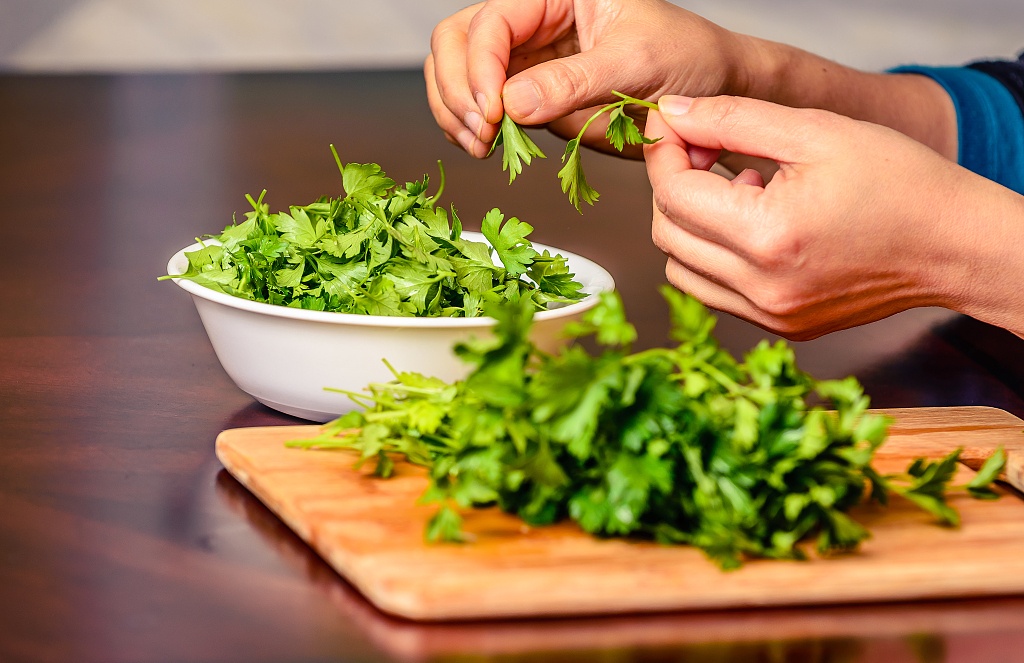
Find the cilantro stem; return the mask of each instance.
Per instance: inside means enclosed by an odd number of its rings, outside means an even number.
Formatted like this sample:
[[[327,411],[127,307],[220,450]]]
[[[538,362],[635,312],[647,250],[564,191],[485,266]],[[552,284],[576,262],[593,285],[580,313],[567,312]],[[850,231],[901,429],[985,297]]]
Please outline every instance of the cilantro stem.
[[[425,387],[417,387],[410,385],[391,383],[383,384],[372,384],[368,387],[374,388],[391,393],[395,392],[420,394],[427,395],[439,394],[444,388],[448,388],[448,385],[442,388],[435,387],[431,388]]]
[[[365,408],[371,407],[375,400],[375,398],[370,394],[365,394],[349,390],[331,387],[324,387],[324,390],[329,392],[342,394],[347,396],[359,405]]]
[[[534,526],[570,517],[585,531],[601,536],[650,536],[663,543],[687,543],[701,548],[724,569],[736,568],[748,557],[804,559],[806,535],[816,534],[820,553],[850,551],[870,534],[846,512],[866,497],[885,505],[888,495],[898,495],[953,527],[960,521],[947,497],[961,451],[939,460],[917,459],[902,474],[881,476],[871,466],[872,456],[885,437],[889,419],[866,412],[867,400],[855,380],[817,382],[796,368],[794,352],[783,344],[760,343],[740,362],[709,337],[714,320],[700,303],[666,290],[678,346],[628,354],[624,343],[607,344],[599,357],[579,347],[544,356],[528,341],[532,309],[524,304],[494,308],[496,344],[462,345],[459,351],[476,367],[464,381],[451,383],[390,369],[398,383],[370,384],[372,407],[346,415],[334,425],[339,435],[349,436],[335,446],[361,450],[361,461],[377,458],[379,476],[391,474],[393,454],[429,468],[430,485],[420,502],[442,505],[427,527],[427,540],[465,541],[459,509],[496,504]],[[625,320],[616,294],[606,292],[573,334],[575,338],[624,338]],[[964,488],[975,499],[995,499],[1000,494],[990,486],[1003,469],[1005,455],[998,451]],[[805,396],[816,393],[828,398],[836,413],[805,405]]]
[[[590,126],[598,117],[607,112],[610,112],[618,108],[623,108],[628,105],[639,105],[644,106],[650,109],[657,110],[658,106],[656,104],[641,99],[637,99],[613,90],[611,93],[617,96],[622,100],[605,105],[592,115],[584,124],[577,137],[577,141],[581,141],[584,135]]]
[[[587,183],[580,159],[580,149],[584,135],[598,117],[605,113],[612,113],[604,135],[614,148],[621,151],[626,144],[633,145],[654,143],[657,139],[647,139],[638,129],[632,117],[628,116],[623,110],[627,105],[638,105],[654,110],[658,108],[657,104],[612,90],[612,94],[620,99],[603,106],[587,119],[576,137],[568,141],[562,157],[563,166],[558,173],[562,189],[576,209],[581,212],[581,201],[593,205],[600,195]],[[491,147],[491,153],[499,144],[504,146],[503,169],[510,171],[510,185],[522,170],[522,161],[529,165],[533,157],[545,157],[520,127],[505,113],[498,135]]]
[[[437,200],[440,198],[445,188],[446,182],[446,176],[443,164],[441,160],[437,161],[439,172],[439,177],[440,179],[438,191],[431,197],[427,199],[427,204],[431,206],[435,205]]]
[[[626,104],[630,104],[644,106],[652,110],[658,110],[658,104],[645,100],[636,98],[614,90],[611,93],[621,98]],[[614,102],[618,104],[622,102]]]
[[[341,175],[344,176],[344,166],[336,149],[334,144],[330,144],[329,147]]]
[[[694,363],[701,368],[705,373],[712,377],[732,395],[741,395],[744,389],[734,380],[728,376],[715,366],[703,360],[698,360]]]

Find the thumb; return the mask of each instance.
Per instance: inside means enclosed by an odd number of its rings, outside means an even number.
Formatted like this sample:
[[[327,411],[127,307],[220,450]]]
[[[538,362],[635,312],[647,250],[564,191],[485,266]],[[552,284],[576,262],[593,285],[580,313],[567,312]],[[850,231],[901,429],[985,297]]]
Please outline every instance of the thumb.
[[[687,143],[713,149],[721,149],[740,154],[768,159],[781,163],[792,163],[804,161],[811,150],[817,151],[823,141],[833,134],[826,128],[840,119],[838,115],[815,109],[796,109],[764,101],[742,97],[724,96],[691,99],[687,97],[665,95],[659,101],[659,109],[666,124]]]
[[[587,51],[539,63],[513,76],[505,83],[502,95],[504,109],[514,120],[527,124],[542,124],[567,116],[579,110],[614,101],[612,90],[619,89],[615,76],[622,68],[622,53],[613,48],[598,46]]]

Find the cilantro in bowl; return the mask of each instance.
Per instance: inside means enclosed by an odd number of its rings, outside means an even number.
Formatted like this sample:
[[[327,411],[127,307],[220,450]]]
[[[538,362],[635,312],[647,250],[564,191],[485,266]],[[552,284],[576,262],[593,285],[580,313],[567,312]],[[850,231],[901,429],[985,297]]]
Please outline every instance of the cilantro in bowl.
[[[486,214],[480,227],[487,244],[464,237],[461,222],[452,206],[450,212],[434,206],[444,187],[444,170],[438,192],[427,196],[428,178],[400,186],[376,164],[342,164],[332,145],[346,194],[337,198],[323,197],[306,206],[291,206],[288,212],[271,213],[263,200],[266,190],[256,199],[246,196],[252,207],[242,223],[233,224],[199,250],[186,253],[189,268],[183,274],[164,277],[188,279],[213,290],[256,301],[304,309],[384,316],[479,317],[486,302],[516,302],[527,298],[538,310],[583,299],[580,282],[575,281],[563,256],[535,250],[527,237],[534,228],[514,217],[508,219],[496,208]]]

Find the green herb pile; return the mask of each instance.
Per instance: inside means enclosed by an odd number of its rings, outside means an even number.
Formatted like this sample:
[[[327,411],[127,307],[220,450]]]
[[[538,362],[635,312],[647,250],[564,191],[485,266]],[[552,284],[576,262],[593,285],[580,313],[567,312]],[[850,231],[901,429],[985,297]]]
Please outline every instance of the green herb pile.
[[[475,367],[466,379],[452,384],[413,373],[396,373],[392,383],[371,385],[368,394],[349,394],[367,408],[325,425],[319,438],[289,443],[294,446],[357,449],[382,478],[391,475],[396,455],[429,467],[430,484],[423,500],[441,505],[425,533],[430,540],[462,541],[460,509],[495,504],[535,526],[570,518],[586,531],[601,536],[632,536],[697,546],[724,568],[737,567],[745,557],[802,558],[798,542],[814,535],[821,553],[854,549],[869,533],[845,512],[865,498],[885,503],[891,493],[902,495],[947,524],[957,524],[957,514],[944,500],[960,451],[938,461],[916,460],[903,475],[880,475],[869,464],[887,432],[888,419],[866,412],[869,403],[856,379],[816,381],[798,369],[790,346],[763,342],[739,362],[719,346],[711,334],[716,320],[699,302],[667,287],[662,291],[671,309],[673,347],[630,353],[635,334],[616,295],[609,293],[566,333],[577,339],[591,337],[602,350],[594,357],[577,342],[555,356],[539,352],[527,339],[533,310],[522,304],[489,311],[498,321],[494,337],[457,345],[456,352]],[[1000,450],[966,488],[979,499],[996,496],[989,486],[1006,460]],[[835,413],[807,404],[812,397],[831,403]]]
[[[439,192],[428,197],[428,179],[399,186],[375,164],[342,164],[332,146],[346,195],[338,198],[323,197],[308,205],[290,207],[289,212],[270,213],[262,192],[258,200],[246,196],[252,207],[244,222],[227,226],[216,240],[197,251],[185,253],[190,265],[185,273],[162,278],[185,278],[215,290],[256,301],[305,309],[386,316],[437,316],[472,317],[481,315],[485,304],[526,301],[536,310],[554,303],[570,303],[584,297],[562,256],[536,252],[528,238],[534,228],[514,217],[508,219],[496,208],[485,214],[481,230],[490,245],[465,238],[454,206],[449,213],[434,204],[444,188],[444,170]]]
[[[625,111],[628,105],[637,105],[656,110],[656,104],[613,91],[620,99],[601,108],[586,121],[577,136],[568,142],[562,157],[563,166],[558,174],[562,190],[576,209],[582,213],[581,201],[592,205],[599,199],[599,193],[588,184],[583,170],[580,151],[582,138],[593,122],[604,113],[610,113],[605,135],[610,144],[621,153],[625,145],[651,144],[658,140],[644,137],[633,120]],[[508,170],[510,185],[523,170],[522,162],[531,164],[533,158],[547,158],[520,126],[506,114],[503,118],[498,135],[491,148],[492,153],[497,146],[503,146],[503,170]]]

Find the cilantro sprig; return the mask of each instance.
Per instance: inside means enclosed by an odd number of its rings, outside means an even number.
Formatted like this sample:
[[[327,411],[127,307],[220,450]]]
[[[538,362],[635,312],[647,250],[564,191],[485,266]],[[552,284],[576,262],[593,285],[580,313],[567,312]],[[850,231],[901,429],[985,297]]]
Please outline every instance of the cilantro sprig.
[[[581,284],[574,280],[564,257],[534,250],[529,238],[533,226],[493,209],[482,220],[482,232],[488,243],[473,241],[462,235],[462,223],[453,205],[449,212],[434,205],[445,188],[444,169],[440,168],[440,187],[432,196],[427,193],[429,178],[399,186],[376,164],[342,163],[335,149],[331,148],[346,194],[335,198],[324,196],[305,206],[291,206],[287,212],[270,213],[263,191],[257,199],[246,196],[252,210],[245,214],[245,221],[227,226],[220,235],[197,251],[187,252],[188,268],[183,274],[161,277],[189,279],[214,290],[257,301],[305,309],[388,316],[437,316],[474,317],[483,314],[484,305],[526,301],[531,308],[542,309],[553,303],[568,303],[582,299]]]
[[[865,499],[885,503],[891,494],[901,495],[946,524],[956,525],[958,516],[945,499],[960,451],[937,461],[915,460],[904,474],[880,475],[870,463],[886,436],[889,419],[867,411],[869,402],[856,379],[817,381],[796,368],[794,352],[785,342],[759,344],[740,362],[720,347],[712,335],[715,319],[698,301],[667,287],[662,291],[671,310],[673,347],[630,352],[635,333],[616,294],[609,293],[566,333],[575,339],[590,338],[602,349],[592,356],[577,342],[554,356],[541,352],[527,340],[533,311],[527,305],[491,311],[498,321],[494,337],[459,344],[455,351],[474,367],[467,379],[453,383],[395,370],[393,382],[370,385],[368,393],[349,395],[365,407],[326,425],[316,439],[293,442],[293,446],[354,449],[383,477],[390,476],[396,456],[429,467],[430,484],[422,500],[440,505],[425,534],[429,540],[464,541],[460,512],[465,509],[494,504],[536,526],[570,518],[594,535],[639,537],[696,546],[724,568],[735,568],[747,557],[798,559],[806,556],[800,542],[815,536],[820,553],[851,550],[870,535],[847,511]],[[964,489],[981,499],[996,496],[990,487],[1006,459],[1000,450]],[[835,412],[808,405],[810,398],[830,403]]]
[[[522,162],[529,166],[534,158],[546,158],[546,156],[523,129],[505,113],[502,120],[499,132],[489,151],[488,156],[499,146],[503,146],[503,169],[509,172],[510,185],[523,170]]]
[[[602,107],[587,120],[576,137],[568,141],[562,157],[563,166],[558,173],[562,190],[576,209],[582,214],[581,201],[592,205],[599,199],[599,193],[588,183],[582,166],[581,151],[581,142],[586,132],[596,119],[605,113],[611,113],[605,135],[610,144],[621,153],[626,145],[651,144],[661,139],[649,139],[640,132],[633,119],[624,111],[628,105],[637,105],[656,110],[657,104],[613,91],[619,100]],[[510,185],[522,171],[522,161],[529,165],[533,157],[546,158],[521,127],[506,114],[502,120],[499,133],[491,148],[491,153],[499,145],[503,146],[503,169],[509,171]]]

